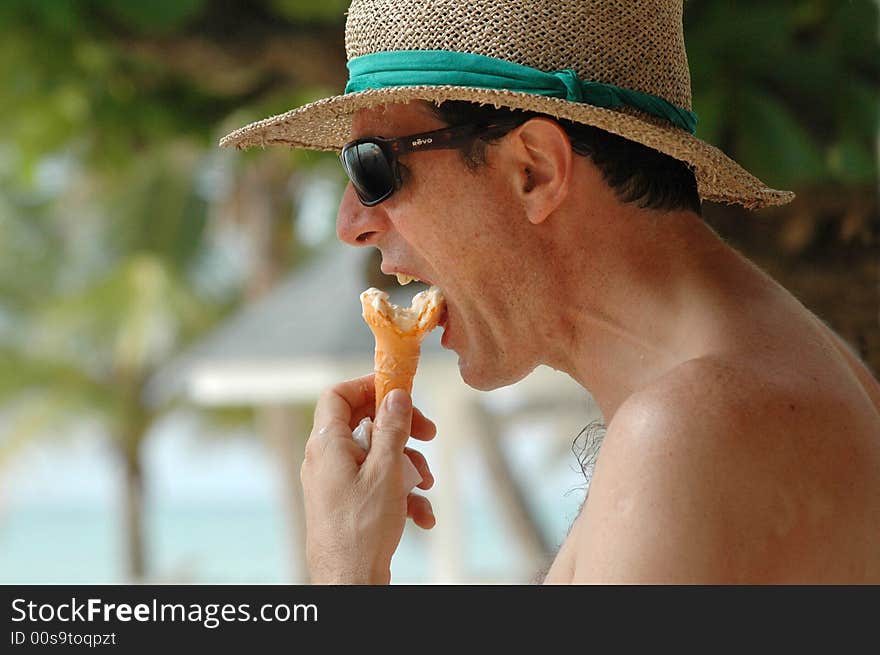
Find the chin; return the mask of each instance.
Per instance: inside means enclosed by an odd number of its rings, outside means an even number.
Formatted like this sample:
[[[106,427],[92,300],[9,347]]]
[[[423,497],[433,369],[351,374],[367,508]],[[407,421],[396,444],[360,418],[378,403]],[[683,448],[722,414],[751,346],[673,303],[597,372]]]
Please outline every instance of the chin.
[[[458,367],[463,381],[469,386],[480,391],[490,391],[514,384],[525,378],[535,367],[524,369],[511,367],[501,368],[497,360],[491,360],[483,365],[469,361],[459,355]]]

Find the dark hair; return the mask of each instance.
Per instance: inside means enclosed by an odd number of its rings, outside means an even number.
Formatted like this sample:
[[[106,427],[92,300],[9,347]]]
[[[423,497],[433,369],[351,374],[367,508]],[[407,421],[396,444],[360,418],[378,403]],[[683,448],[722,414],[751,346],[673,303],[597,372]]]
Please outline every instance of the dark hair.
[[[437,117],[450,125],[490,123],[509,119],[519,124],[538,116],[549,118],[558,122],[568,135],[575,153],[589,158],[601,171],[606,181],[623,203],[638,203],[640,208],[664,210],[689,210],[701,215],[700,199],[694,174],[687,164],[660,152],[598,128],[529,111],[501,108],[464,101],[446,101],[438,105],[432,103],[431,108]],[[486,145],[499,137],[478,138],[462,150],[465,163],[470,170],[476,170],[485,163]]]

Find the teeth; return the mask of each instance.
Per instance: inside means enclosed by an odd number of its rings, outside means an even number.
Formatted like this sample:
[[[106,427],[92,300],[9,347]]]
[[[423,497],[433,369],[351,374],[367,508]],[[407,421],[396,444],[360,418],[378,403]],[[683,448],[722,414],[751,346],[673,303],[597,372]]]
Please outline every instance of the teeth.
[[[407,274],[397,273],[396,276],[398,281],[400,285],[406,285],[418,279]]]

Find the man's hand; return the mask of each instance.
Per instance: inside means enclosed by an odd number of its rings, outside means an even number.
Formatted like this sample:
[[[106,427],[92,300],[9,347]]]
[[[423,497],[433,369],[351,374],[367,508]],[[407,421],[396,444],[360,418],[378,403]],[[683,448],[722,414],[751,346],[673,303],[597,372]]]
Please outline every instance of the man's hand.
[[[390,561],[401,539],[407,515],[423,529],[433,528],[435,521],[430,502],[425,497],[409,493],[404,487],[404,466],[408,457],[423,477],[419,489],[430,489],[434,481],[424,455],[405,446],[409,435],[426,442],[437,434],[434,424],[413,407],[406,391],[395,390],[388,394],[374,419],[371,450],[367,453],[352,439],[352,431],[365,416],[373,417],[375,403],[373,377],[369,375],[339,385],[323,393],[317,404],[313,429],[307,442],[301,474],[305,500],[307,540],[306,544],[311,580],[313,584],[387,584],[390,580]]]

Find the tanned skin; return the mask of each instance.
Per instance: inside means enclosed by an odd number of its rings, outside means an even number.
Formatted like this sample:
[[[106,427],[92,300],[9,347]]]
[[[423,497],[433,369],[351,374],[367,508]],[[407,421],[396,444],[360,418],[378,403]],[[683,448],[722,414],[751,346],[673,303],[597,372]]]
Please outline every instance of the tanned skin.
[[[354,246],[380,248],[385,273],[404,272],[441,287],[449,305],[443,345],[457,353],[463,381],[476,389],[494,389],[520,380],[541,363],[566,372],[595,397],[608,427],[586,501],[546,577],[546,583],[779,584],[880,584],[880,385],[847,345],[781,286],[730,247],[693,212],[649,210],[620,200],[590,160],[572,153],[567,136],[555,121],[536,117],[487,148],[487,165],[468,171],[458,151],[432,151],[403,156],[404,184],[389,200],[369,209],[361,205],[349,185],[338,212],[338,238]],[[425,529],[435,525],[428,499],[399,490],[403,459],[408,456],[423,473],[423,490],[434,482],[423,456],[406,447],[407,438],[432,439],[436,429],[402,396],[396,412],[383,405],[369,456],[351,446],[351,430],[372,405],[370,376],[328,389],[319,403],[303,469],[312,582],[389,583],[390,561],[408,516]],[[397,137],[444,126],[423,103],[412,103],[360,111],[353,123],[352,138],[374,135]]]

